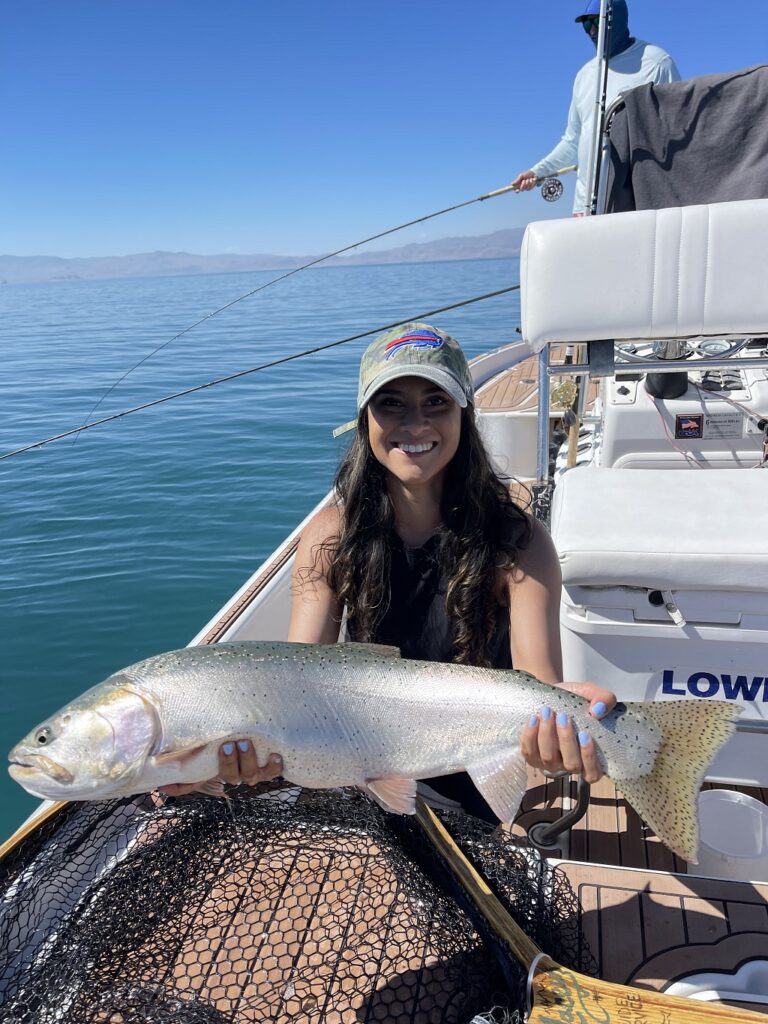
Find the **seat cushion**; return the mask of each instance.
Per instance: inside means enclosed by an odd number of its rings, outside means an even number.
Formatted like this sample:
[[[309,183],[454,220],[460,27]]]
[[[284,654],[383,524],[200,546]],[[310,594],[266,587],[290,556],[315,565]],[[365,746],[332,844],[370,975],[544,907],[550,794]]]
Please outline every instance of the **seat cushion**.
[[[660,339],[731,335],[740,336],[768,334],[768,290],[764,285],[768,263],[768,199],[755,200],[536,222],[527,227],[521,251],[522,338],[536,352],[548,344],[600,340]]]
[[[761,469],[707,470],[645,470],[578,467],[565,473],[555,488],[552,517],[552,535],[558,551],[565,585],[646,587],[652,589],[768,591],[768,530],[765,525],[768,500],[768,471]]]

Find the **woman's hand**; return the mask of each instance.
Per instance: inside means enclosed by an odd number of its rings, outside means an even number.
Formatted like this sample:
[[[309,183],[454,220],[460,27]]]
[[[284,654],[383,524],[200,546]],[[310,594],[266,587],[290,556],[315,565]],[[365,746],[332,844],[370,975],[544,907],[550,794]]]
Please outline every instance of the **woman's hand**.
[[[550,707],[543,707],[537,714],[533,715],[521,734],[521,751],[527,763],[536,768],[550,772],[567,771],[573,774],[581,774],[588,783],[597,782],[603,775],[595,744],[587,731],[577,732],[571,717],[564,713],[556,714]],[[616,694],[592,683],[563,683],[563,688],[588,699],[590,703],[590,714],[598,720],[610,712],[616,703]]]
[[[282,774],[283,764],[281,756],[274,753],[270,754],[264,766],[259,765],[253,745],[250,740],[241,740],[224,743],[220,748],[218,780],[234,785],[244,783],[250,785],[272,780]],[[170,796],[180,796],[200,789],[200,783],[193,784],[172,784],[160,788],[162,792]]]

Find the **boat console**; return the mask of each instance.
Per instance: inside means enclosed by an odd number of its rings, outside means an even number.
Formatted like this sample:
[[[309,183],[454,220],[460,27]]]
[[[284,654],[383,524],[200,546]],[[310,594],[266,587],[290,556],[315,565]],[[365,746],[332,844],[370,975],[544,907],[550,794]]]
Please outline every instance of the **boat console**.
[[[605,381],[603,393],[603,415],[600,429],[594,432],[593,459],[601,466],[619,468],[752,468],[760,463],[768,424],[768,369],[743,367],[708,369],[702,359],[691,359],[687,373],[688,385],[683,394],[673,399],[654,398],[645,387],[647,377],[636,373],[620,374]],[[745,347],[745,353],[759,355],[765,351],[765,340],[759,339],[753,346]]]

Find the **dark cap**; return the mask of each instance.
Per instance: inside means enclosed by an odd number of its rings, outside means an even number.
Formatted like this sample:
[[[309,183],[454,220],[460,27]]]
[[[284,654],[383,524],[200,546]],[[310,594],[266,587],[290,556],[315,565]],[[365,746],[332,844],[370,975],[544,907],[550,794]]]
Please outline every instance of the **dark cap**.
[[[601,4],[599,0],[589,0],[589,1],[583,14],[575,18],[576,23],[582,22],[590,18],[595,17],[600,15]]]

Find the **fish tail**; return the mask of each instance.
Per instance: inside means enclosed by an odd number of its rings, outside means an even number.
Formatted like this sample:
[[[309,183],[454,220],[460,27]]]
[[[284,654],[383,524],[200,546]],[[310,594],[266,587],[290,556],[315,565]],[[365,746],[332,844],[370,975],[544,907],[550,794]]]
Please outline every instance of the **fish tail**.
[[[638,778],[623,779],[609,772],[611,778],[633,808],[653,829],[663,843],[677,855],[692,863],[697,863],[699,840],[698,815],[698,796],[704,776],[716,753],[735,729],[735,719],[741,713],[742,707],[726,701],[683,700],[626,705],[652,721],[662,733],[661,744],[651,772]]]

